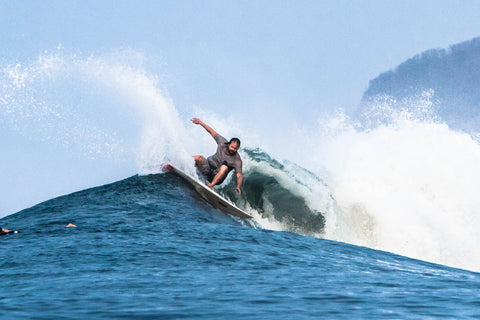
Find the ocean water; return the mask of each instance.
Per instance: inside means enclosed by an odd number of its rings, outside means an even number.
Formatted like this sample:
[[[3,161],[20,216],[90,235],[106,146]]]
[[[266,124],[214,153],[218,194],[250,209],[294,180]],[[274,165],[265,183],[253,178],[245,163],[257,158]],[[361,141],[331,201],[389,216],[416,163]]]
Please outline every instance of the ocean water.
[[[211,208],[180,178],[170,173],[131,177],[124,180],[52,199],[2,219],[2,225],[21,229],[21,234],[3,236],[0,240],[3,258],[0,263],[3,290],[0,296],[2,319],[180,319],[310,319],[314,318],[337,319],[441,319],[479,318],[480,314],[480,277],[478,273],[412,259],[386,252],[286,231],[272,231],[235,219]],[[67,223],[74,223],[77,227],[66,228]]]

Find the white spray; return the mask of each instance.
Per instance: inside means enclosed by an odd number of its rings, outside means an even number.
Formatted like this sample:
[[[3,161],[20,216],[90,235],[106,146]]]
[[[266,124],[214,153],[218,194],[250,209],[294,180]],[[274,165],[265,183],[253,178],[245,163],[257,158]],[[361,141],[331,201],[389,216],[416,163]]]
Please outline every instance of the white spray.
[[[478,230],[480,226],[480,198],[477,193],[480,188],[480,146],[470,135],[452,130],[445,124],[425,119],[417,120],[407,112],[399,112],[391,122],[365,131],[359,131],[346,125],[326,144],[321,156],[316,159],[318,165],[325,166],[329,173],[329,185],[339,209],[327,222],[326,236],[331,239],[388,251],[411,257],[447,265],[480,271],[480,254],[476,247],[480,240]]]
[[[21,168],[19,163],[4,157],[2,165],[13,174],[4,178],[0,186],[12,203],[2,199],[0,215],[4,215],[52,197],[124,178],[135,173],[147,174],[160,172],[160,165],[168,161],[183,166],[192,162],[189,149],[193,143],[186,131],[185,126],[172,102],[161,88],[159,79],[146,73],[141,54],[128,51],[107,55],[86,57],[64,54],[60,48],[57,52],[43,54],[33,61],[0,65],[0,131],[6,136],[12,136],[17,140],[6,141],[2,151],[6,154],[13,154],[13,150],[21,150],[21,159],[36,159]],[[12,180],[17,184],[16,188],[29,196],[18,201],[13,193]],[[19,140],[28,142],[28,146],[19,144]],[[16,171],[21,171],[22,179],[14,178],[20,174]]]

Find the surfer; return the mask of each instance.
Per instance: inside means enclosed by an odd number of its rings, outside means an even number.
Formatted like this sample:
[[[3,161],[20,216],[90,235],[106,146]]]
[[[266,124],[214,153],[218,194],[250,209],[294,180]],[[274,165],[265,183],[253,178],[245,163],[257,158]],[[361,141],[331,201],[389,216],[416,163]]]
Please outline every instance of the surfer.
[[[13,234],[19,233],[19,231],[13,231],[8,229],[2,228],[0,228],[0,235]]]
[[[240,140],[237,138],[233,138],[229,141],[219,134],[209,126],[197,118],[192,118],[191,120],[193,124],[201,125],[214,139],[218,145],[216,153],[206,159],[200,155],[194,155],[195,165],[201,173],[209,182],[208,187],[213,189],[213,186],[221,184],[225,179],[230,171],[234,169],[237,177],[237,183],[236,190],[239,195],[241,195],[241,187],[243,178],[242,173],[242,161],[238,152],[240,145]]]

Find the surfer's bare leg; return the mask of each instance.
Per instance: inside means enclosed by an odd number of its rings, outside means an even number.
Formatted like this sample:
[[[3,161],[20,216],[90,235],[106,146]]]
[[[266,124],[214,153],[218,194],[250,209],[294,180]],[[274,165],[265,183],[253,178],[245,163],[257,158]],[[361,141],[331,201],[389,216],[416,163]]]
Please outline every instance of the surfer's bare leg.
[[[208,184],[208,187],[211,188],[216,185],[222,183],[228,173],[228,168],[226,165],[222,165],[210,184]]]

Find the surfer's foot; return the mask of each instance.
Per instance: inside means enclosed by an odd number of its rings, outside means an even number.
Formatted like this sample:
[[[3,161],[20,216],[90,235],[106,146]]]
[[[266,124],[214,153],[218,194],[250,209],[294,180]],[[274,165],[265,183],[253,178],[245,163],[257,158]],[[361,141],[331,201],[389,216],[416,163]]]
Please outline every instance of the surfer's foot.
[[[214,184],[211,183],[207,185],[210,189],[213,189]]]

